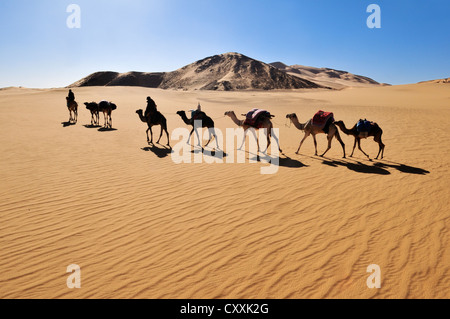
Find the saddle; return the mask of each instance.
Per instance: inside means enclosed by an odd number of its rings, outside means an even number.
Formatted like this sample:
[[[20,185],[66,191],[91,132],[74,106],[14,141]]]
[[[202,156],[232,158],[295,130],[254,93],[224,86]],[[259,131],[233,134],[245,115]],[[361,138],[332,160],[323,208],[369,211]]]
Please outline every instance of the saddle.
[[[196,120],[202,120],[206,118],[206,113],[205,113],[202,111],[194,110],[196,111],[192,111],[191,115],[193,120],[195,121]]]
[[[312,120],[312,125],[318,127],[318,128],[323,130],[327,135],[329,131],[329,127],[334,121],[334,114],[331,112],[325,112],[321,110],[319,110],[314,116]]]
[[[360,119],[356,125],[356,128],[360,138],[367,138],[372,128],[372,124],[374,123],[365,119],[364,120]]]
[[[263,124],[262,124],[264,120],[268,118],[270,119],[275,116],[269,114],[271,113],[266,110],[254,108],[246,114],[242,114],[247,117],[246,118],[244,122],[244,126],[245,125],[256,128],[262,128]]]

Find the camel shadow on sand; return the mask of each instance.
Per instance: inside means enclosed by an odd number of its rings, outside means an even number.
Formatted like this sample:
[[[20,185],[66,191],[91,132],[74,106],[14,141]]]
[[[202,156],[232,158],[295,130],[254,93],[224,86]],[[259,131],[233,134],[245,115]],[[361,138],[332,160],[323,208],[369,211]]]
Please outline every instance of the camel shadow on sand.
[[[87,125],[82,125],[86,128],[91,129],[96,128],[98,129],[102,127],[103,126],[98,125],[94,125],[91,124]]]
[[[117,131],[117,129],[113,128],[108,128],[102,127],[97,130],[100,132],[108,132]]]
[[[214,150],[208,150],[204,148],[197,147],[194,148],[196,149],[191,150],[191,153],[196,154],[203,153],[203,156],[207,156],[215,158],[222,160],[228,156],[228,154],[222,150],[218,150],[212,149]]]
[[[420,175],[425,175],[431,173],[428,171],[423,169],[402,164],[398,163],[388,162],[392,164],[387,164],[388,161],[383,160],[376,162],[370,161],[371,165],[364,163],[361,161],[352,158],[344,160],[339,160],[324,158],[319,158],[322,160],[322,164],[333,167],[337,167],[341,166],[358,173],[370,174],[383,175],[390,175],[391,173],[388,169],[392,168],[404,173]]]
[[[150,152],[154,153],[158,158],[164,158],[166,157],[173,152],[172,148],[171,148],[164,146],[161,148],[153,144],[151,144],[151,145],[140,149],[144,150],[142,151]]]
[[[430,174],[430,171],[425,170],[421,168],[414,167],[403,164],[384,160],[383,162],[378,162],[373,165],[378,167],[385,168],[393,168],[403,173],[413,174],[418,175],[425,175]]]
[[[63,127],[67,127],[76,125],[76,123],[67,121],[65,122],[61,122],[61,123]]]
[[[298,168],[307,167],[309,166],[295,159],[293,159],[283,153],[284,157],[280,156],[278,158],[278,166],[282,167],[293,168]],[[249,160],[254,161],[267,163],[271,163],[273,158],[272,157],[266,153],[262,153],[263,157],[258,154],[251,153],[247,152],[249,154],[253,155],[253,157]]]

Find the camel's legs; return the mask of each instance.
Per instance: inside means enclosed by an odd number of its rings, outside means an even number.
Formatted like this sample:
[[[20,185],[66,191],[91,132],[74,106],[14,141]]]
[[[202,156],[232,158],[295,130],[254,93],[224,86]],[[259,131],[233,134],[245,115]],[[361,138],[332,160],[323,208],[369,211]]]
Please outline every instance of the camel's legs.
[[[382,143],[381,136],[382,133],[378,135],[373,139],[379,144],[379,150],[378,154],[376,158],[377,160],[379,157],[381,152],[381,159],[385,158],[384,157],[384,151],[385,145]]]
[[[370,156],[368,155],[362,150],[361,145],[361,140],[359,137],[357,140],[359,150],[367,157],[370,159]]]
[[[147,138],[148,144],[153,144],[153,135],[151,127],[149,125],[149,129],[148,127],[146,134],[147,132]],[[148,132],[152,133],[151,134],[151,139],[149,139]]]
[[[329,134],[327,138],[328,140],[328,146],[326,150],[321,156],[321,157],[325,157],[323,156],[331,149],[332,139],[333,139],[333,135],[330,136]]]
[[[202,147],[201,144],[202,138],[201,140],[197,129],[197,128],[194,127],[196,135],[198,139],[198,146]]]
[[[273,129],[269,128],[268,128],[266,133],[267,135],[267,146],[265,151],[263,152],[266,153],[271,143],[271,130]]]
[[[187,141],[186,144],[190,145],[190,143],[191,137],[195,129],[196,128],[193,128],[190,133]]]
[[[303,143],[310,134],[310,132],[305,132],[305,133],[304,137],[300,143],[299,147],[296,153],[297,154],[299,154],[299,152]]]
[[[257,134],[256,135],[256,131],[255,129],[251,129],[252,132],[256,140],[257,144],[257,151],[260,152],[259,140]]]
[[[204,147],[207,147],[211,141],[213,137],[212,134],[212,130],[214,130],[214,128],[208,128],[209,135],[209,139],[207,143],[206,143]],[[214,136],[215,138],[215,133]]]
[[[214,138],[216,142],[216,145],[217,149],[221,149],[219,147],[217,138],[214,127],[209,127],[211,128],[208,128],[209,135],[209,139],[207,143],[206,143],[204,147],[207,147],[212,140]]]
[[[351,154],[350,157],[353,157],[354,152],[357,145],[357,141],[358,139],[359,138],[355,137],[353,149]]]
[[[170,146],[170,142],[169,135],[167,128],[166,124],[165,126],[164,124],[164,130],[166,134],[167,138],[167,146],[171,147]]]
[[[196,134],[198,139],[198,146],[201,146],[201,142],[198,131],[197,132],[196,127],[193,127],[193,128],[190,133],[187,143],[187,144],[191,145],[190,142],[191,137],[194,131],[195,131]]]
[[[247,131],[248,130],[244,129],[244,134],[242,143],[238,150],[241,150],[245,142]]]
[[[335,136],[336,138],[340,143],[343,149],[343,158],[347,158],[346,157],[345,145],[341,138],[338,130],[337,129],[336,127],[336,131]]]
[[[313,136],[312,134],[315,148],[315,156],[319,155],[318,154],[317,147],[317,143],[316,136],[314,133]]]
[[[159,144],[161,138],[163,133],[163,127],[161,126],[160,136],[159,137],[156,143]]]
[[[272,135],[277,143],[278,147],[280,153],[282,153],[282,150],[281,150],[278,137],[274,134],[272,134],[274,135],[270,134],[271,137]]]

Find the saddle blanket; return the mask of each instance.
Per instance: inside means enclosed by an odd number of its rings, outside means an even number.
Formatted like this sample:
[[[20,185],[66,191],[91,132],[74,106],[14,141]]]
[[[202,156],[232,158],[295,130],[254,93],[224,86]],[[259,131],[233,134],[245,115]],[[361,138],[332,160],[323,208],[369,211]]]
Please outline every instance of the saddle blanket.
[[[248,112],[246,116],[246,121],[245,119],[244,125],[246,125],[257,128],[261,128],[262,123],[258,120],[262,117],[270,117],[270,113],[266,110],[260,109],[255,108]]]
[[[205,118],[206,118],[206,113],[205,113],[201,111],[195,110],[191,110],[191,116],[194,121],[197,120],[201,120]]]
[[[356,127],[357,131],[361,133],[369,133],[372,127],[372,122],[368,121],[365,118],[364,120],[360,119],[357,124]]]
[[[328,121],[329,123],[330,119],[332,122],[334,119],[334,114],[331,112],[325,112],[321,110],[314,115],[312,122],[312,125],[319,127],[322,129],[324,128]]]

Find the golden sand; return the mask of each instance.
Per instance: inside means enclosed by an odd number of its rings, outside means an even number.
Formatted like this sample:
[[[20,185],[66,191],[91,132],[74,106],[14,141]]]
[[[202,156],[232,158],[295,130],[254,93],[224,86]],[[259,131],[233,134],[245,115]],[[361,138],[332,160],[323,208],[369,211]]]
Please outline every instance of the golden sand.
[[[277,92],[234,92],[180,91],[123,87],[95,87],[73,89],[80,107],[77,125],[64,127],[60,124],[70,118],[65,103],[66,89],[36,90],[9,88],[0,91],[0,180],[0,298],[450,298],[450,243],[449,239],[450,165],[449,148],[450,90],[447,84],[419,84],[388,87],[349,89],[338,91],[321,90]],[[148,147],[145,134],[146,127],[134,111],[145,106],[145,98],[150,95],[156,102],[159,110],[166,116],[170,132],[179,127],[188,128],[174,112],[196,108],[198,101],[220,130],[236,127],[223,113],[232,109],[238,116],[255,107],[265,108],[275,115],[274,126],[279,129],[282,154],[278,173],[271,175],[260,175],[261,163],[227,164],[175,164],[163,146]],[[306,140],[299,156],[295,154],[303,133],[286,122],[286,114],[295,112],[302,123],[306,122],[319,109],[334,112],[335,118],[351,126],[362,117],[377,122],[384,131],[383,141],[386,145],[384,160],[368,160],[357,149],[353,158],[342,159],[342,150],[336,139],[325,158],[315,157],[312,137]],[[90,114],[82,103],[109,99],[119,105],[112,115],[114,131],[102,131],[90,127]],[[68,289],[66,267],[72,264],[81,266],[81,289]],[[369,289],[366,284],[371,263],[381,267],[381,289]],[[362,148],[374,158],[379,146],[370,139],[362,141]],[[341,133],[349,155],[353,145],[353,138]],[[326,150],[326,137],[318,135],[319,152]],[[255,155],[244,153],[248,161]],[[159,137],[159,126],[153,132]]]

